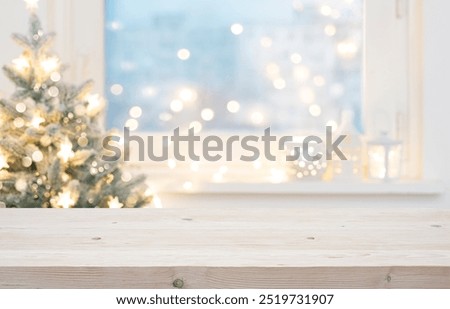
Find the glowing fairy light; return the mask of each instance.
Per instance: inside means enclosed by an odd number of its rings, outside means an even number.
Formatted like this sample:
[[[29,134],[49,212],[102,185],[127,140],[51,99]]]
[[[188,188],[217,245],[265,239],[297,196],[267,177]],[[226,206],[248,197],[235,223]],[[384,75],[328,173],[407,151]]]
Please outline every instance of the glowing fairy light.
[[[191,55],[190,51],[187,49],[184,48],[179,50],[178,49],[177,56],[179,59],[184,61],[189,59]]]
[[[259,160],[257,160],[253,162],[253,168],[257,170],[260,169],[261,169],[262,165],[261,161]]]
[[[184,107],[184,105],[182,101],[180,100],[172,100],[170,104],[170,108],[172,111],[177,113],[182,111]]]
[[[132,174],[128,172],[124,172],[121,177],[121,180],[126,183],[131,181],[132,179]]]
[[[240,108],[240,103],[238,101],[232,100],[227,103],[227,110],[231,113],[235,113],[239,112]]]
[[[0,170],[9,168],[9,166],[7,162],[7,158],[2,154],[0,152]]]
[[[29,167],[31,166],[33,162],[31,158],[29,157],[25,157],[23,158],[22,159],[22,165],[25,167]]]
[[[139,124],[138,120],[134,119],[128,119],[125,124],[125,127],[129,128],[130,131],[134,131],[138,129],[139,125]]]
[[[38,150],[34,152],[33,153],[31,157],[34,162],[40,162],[42,161],[44,157],[42,152]]]
[[[357,53],[359,48],[355,41],[351,40],[348,40],[338,43],[337,47],[337,51],[340,56],[345,59],[351,59],[355,57]]]
[[[158,195],[154,194],[152,200],[151,204],[152,204],[154,208],[163,208],[162,202]]]
[[[321,115],[322,111],[321,107],[318,105],[316,104],[309,106],[309,110],[310,114],[314,117],[319,117]]]
[[[123,207],[125,205],[122,203],[120,203],[119,199],[116,195],[116,197],[112,198],[111,197],[109,201],[108,202],[108,207],[112,209],[118,209]]]
[[[142,96],[147,98],[152,97],[154,97],[157,93],[158,92],[156,88],[151,86],[146,86],[148,87],[144,87],[141,91]]]
[[[53,72],[50,77],[50,78],[53,82],[57,82],[61,80],[61,74],[58,72]]]
[[[327,126],[331,127],[333,132],[335,132],[337,129],[338,125],[336,121],[332,120],[331,120],[327,122],[326,125]]]
[[[299,66],[295,66],[293,70],[293,76],[296,81],[303,82],[307,81],[310,77],[311,71],[310,73],[310,69],[303,65],[297,65]]]
[[[48,91],[49,96],[54,98],[58,96],[59,94],[59,89],[57,87],[53,86],[49,88]]]
[[[73,198],[71,192],[67,190],[63,190],[65,191],[58,193],[57,202],[56,201],[57,206],[64,208],[70,208],[74,206],[76,202]]]
[[[261,112],[257,111],[255,112],[253,112],[250,117],[251,118],[251,122],[255,125],[259,125],[263,123],[264,119],[264,115]]]
[[[280,90],[284,89],[286,86],[286,82],[285,80],[281,78],[278,78],[274,80],[273,83],[274,88]]]
[[[327,25],[326,25],[324,29],[324,33],[328,36],[332,37],[333,36],[336,34],[336,30],[337,31],[335,26],[331,24]]]
[[[23,56],[20,57],[16,59],[12,60],[12,62],[16,70],[20,72],[24,72],[26,69],[30,68],[30,64],[28,59]]]
[[[196,134],[200,132],[201,132],[201,131],[203,127],[201,123],[197,121],[194,121],[189,124],[189,128],[194,130],[194,134],[195,132]]]
[[[215,115],[213,110],[209,108],[206,108],[201,111],[201,118],[205,121],[211,121],[214,117]]]
[[[318,75],[313,78],[313,82],[317,87],[321,87],[325,85],[326,81],[324,77],[320,75]]]
[[[270,170],[271,175],[270,180],[273,183],[281,183],[287,180],[287,176],[285,171],[281,169],[276,169],[274,168]]]
[[[123,86],[119,84],[113,84],[110,88],[111,93],[116,96],[118,96],[122,94],[123,92]]]
[[[171,169],[175,169],[177,164],[176,165],[176,161],[172,159],[169,159],[167,163],[169,168]]]
[[[100,112],[103,108],[105,104],[105,102],[103,98],[98,94],[91,94],[86,97],[86,101],[88,102],[87,108],[87,112],[89,116],[93,116]]]
[[[290,57],[290,61],[294,64],[300,64],[302,60],[302,56],[301,55],[297,53],[292,53]]]
[[[187,181],[183,183],[183,189],[187,191],[188,191],[192,190],[193,186],[193,183],[189,181]]]
[[[224,177],[222,173],[217,172],[215,173],[214,173],[212,178],[213,182],[218,183],[218,182],[222,182]]]
[[[17,119],[16,117],[13,121],[14,126],[17,128],[22,128],[25,124],[25,122],[23,118],[19,117]]]
[[[166,122],[172,120],[173,117],[172,114],[168,113],[162,113],[159,115],[159,119],[162,121]]]
[[[331,7],[327,5],[322,5],[320,8],[320,13],[324,16],[329,16],[331,15],[333,11]]]
[[[242,34],[244,30],[244,28],[241,24],[237,23],[231,25],[230,29],[233,34],[237,36],[238,35]]]
[[[64,162],[68,162],[68,160],[74,157],[74,153],[72,149],[72,145],[70,141],[67,138],[62,144],[61,142],[59,153],[58,151],[57,156]]]
[[[130,109],[129,114],[132,118],[140,118],[142,115],[142,108],[138,106],[135,106]]]
[[[24,113],[26,110],[26,106],[25,104],[21,102],[21,103],[16,104],[16,111],[20,113]]]
[[[59,59],[56,57],[50,57],[46,59],[41,61],[40,64],[41,68],[47,73],[51,73],[59,68]]]
[[[179,97],[182,101],[187,102],[192,102],[196,100],[198,96],[196,91],[190,88],[182,88],[179,93]]]
[[[121,23],[117,21],[114,21],[110,23],[110,29],[114,31],[117,31],[122,29],[123,27],[122,23]]]

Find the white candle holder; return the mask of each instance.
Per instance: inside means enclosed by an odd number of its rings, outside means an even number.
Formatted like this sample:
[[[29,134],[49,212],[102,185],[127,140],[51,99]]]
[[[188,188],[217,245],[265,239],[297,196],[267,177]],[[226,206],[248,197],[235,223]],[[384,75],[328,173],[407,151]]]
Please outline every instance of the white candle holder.
[[[379,138],[369,141],[367,149],[368,151],[368,175],[370,179],[388,181],[400,178],[401,174],[402,143],[401,141],[391,139],[385,131]]]

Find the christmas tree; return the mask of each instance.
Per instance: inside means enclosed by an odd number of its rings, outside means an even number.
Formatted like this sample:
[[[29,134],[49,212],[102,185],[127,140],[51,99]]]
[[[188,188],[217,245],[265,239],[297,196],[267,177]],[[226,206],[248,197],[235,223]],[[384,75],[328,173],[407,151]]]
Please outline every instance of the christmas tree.
[[[6,75],[16,86],[16,90],[10,99],[0,99],[0,207],[88,208],[99,207],[104,208],[141,207],[150,203],[152,198],[144,183],[144,176],[135,177],[123,172],[121,162],[108,162],[101,160],[104,153],[102,142],[107,133],[103,129],[101,120],[106,102],[98,95],[90,93],[92,86],[90,81],[78,86],[63,83],[61,75],[64,69],[60,61],[50,50],[54,35],[45,33],[35,12],[37,1],[27,1],[30,12],[30,27],[28,36],[14,34],[13,38],[23,49],[22,55],[3,68]]]

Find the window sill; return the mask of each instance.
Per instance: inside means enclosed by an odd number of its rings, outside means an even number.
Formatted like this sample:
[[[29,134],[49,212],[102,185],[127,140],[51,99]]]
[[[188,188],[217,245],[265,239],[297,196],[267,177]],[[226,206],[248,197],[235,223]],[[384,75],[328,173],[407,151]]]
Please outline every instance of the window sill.
[[[403,195],[407,196],[440,195],[446,191],[443,182],[427,180],[428,181],[406,181],[386,183],[364,182],[344,182],[346,183],[310,181],[281,183],[276,184],[272,183],[192,183],[192,187],[188,189],[183,187],[183,182],[179,183],[175,182],[168,183],[158,189],[158,193],[169,194],[188,194],[192,195],[199,194],[243,194],[296,195]]]

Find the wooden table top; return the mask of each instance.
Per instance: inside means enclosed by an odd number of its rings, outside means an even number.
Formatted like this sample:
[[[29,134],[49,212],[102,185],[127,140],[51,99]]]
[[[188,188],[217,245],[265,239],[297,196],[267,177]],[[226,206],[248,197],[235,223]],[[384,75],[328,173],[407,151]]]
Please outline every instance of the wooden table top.
[[[171,288],[174,280],[181,279],[184,287],[203,288],[226,287],[310,288],[359,287],[450,287],[450,209],[415,209],[399,208],[385,209],[300,207],[296,209],[282,207],[277,207],[249,208],[232,206],[222,209],[58,209],[0,209],[0,287],[154,287]]]

